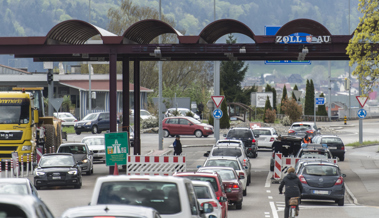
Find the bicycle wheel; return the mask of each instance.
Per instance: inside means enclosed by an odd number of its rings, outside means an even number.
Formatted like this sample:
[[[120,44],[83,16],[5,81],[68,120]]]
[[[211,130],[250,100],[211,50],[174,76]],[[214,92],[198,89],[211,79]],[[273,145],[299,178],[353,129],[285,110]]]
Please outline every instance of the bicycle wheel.
[[[296,207],[292,207],[292,205],[289,211],[289,217],[291,218],[295,218],[296,212]]]

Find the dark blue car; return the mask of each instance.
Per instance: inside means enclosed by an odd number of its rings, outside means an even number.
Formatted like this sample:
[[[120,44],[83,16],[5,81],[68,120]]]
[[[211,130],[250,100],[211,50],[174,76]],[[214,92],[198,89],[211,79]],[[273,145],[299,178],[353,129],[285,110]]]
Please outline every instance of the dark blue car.
[[[79,135],[83,132],[92,132],[93,134],[100,133],[103,131],[109,130],[110,128],[110,117],[109,112],[100,112],[98,113],[91,113],[84,117],[82,120],[75,123],[74,128],[77,135]]]

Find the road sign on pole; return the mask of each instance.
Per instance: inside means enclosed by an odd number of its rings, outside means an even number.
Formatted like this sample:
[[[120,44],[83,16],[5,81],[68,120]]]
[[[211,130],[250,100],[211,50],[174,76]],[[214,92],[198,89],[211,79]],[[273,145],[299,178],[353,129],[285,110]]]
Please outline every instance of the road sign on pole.
[[[366,103],[368,99],[368,97],[366,96],[356,96],[357,99],[361,107],[365,107],[364,106]]]
[[[106,166],[115,166],[115,162],[118,165],[125,165],[127,164],[128,144],[128,133],[126,132],[120,132],[118,133],[106,133],[105,136]]]
[[[357,113],[357,116],[362,119],[366,117],[367,115],[367,111],[364,109],[359,109]]]
[[[213,113],[212,112],[214,118],[217,119],[221,119],[223,115],[223,114],[222,110],[221,110],[217,108],[217,109],[214,110]]]
[[[217,108],[220,106],[222,101],[223,101],[224,97],[225,96],[211,96],[211,97]]]
[[[316,98],[316,105],[324,105],[325,103],[325,98],[319,97],[320,98]]]

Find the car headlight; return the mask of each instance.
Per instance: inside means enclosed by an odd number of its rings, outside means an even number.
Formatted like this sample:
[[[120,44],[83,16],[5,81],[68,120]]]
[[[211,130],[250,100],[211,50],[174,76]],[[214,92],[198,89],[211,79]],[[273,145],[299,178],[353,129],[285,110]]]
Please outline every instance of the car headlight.
[[[31,146],[30,145],[28,146],[24,146],[22,147],[22,151],[24,151],[31,150]]]
[[[77,175],[77,170],[72,170],[68,171],[68,174],[75,175]]]
[[[91,125],[91,121],[86,123],[84,124],[86,125]]]
[[[37,171],[34,172],[35,176],[41,176],[45,175],[45,172]]]
[[[87,163],[88,161],[88,159],[84,159],[83,161],[82,159],[82,163]]]
[[[205,130],[211,130],[211,128],[209,127],[204,127]]]

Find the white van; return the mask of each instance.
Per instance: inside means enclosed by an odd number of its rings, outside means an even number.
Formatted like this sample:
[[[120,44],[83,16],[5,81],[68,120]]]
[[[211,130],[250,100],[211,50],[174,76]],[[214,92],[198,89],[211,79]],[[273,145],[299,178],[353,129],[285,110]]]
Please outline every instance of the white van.
[[[90,205],[98,205],[117,204],[143,206],[154,208],[159,212],[162,218],[197,218],[204,217],[204,213],[208,213],[213,212],[213,205],[206,203],[201,209],[200,207],[195,194],[193,186],[190,180],[185,178],[168,176],[127,176],[119,175],[117,176],[113,176],[99,177],[96,182],[91,200]]]

